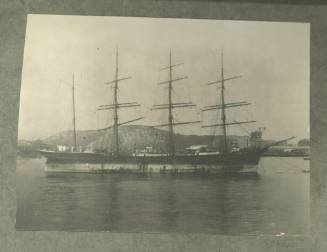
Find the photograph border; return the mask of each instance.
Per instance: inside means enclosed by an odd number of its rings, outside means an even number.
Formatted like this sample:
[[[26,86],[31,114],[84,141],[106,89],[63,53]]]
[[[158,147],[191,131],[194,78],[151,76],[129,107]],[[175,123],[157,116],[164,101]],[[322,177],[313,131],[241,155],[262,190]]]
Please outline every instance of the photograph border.
[[[140,0],[81,1],[75,0],[58,1],[42,0],[21,1],[15,0],[2,1],[0,12],[0,83],[1,87],[0,98],[0,139],[1,143],[0,160],[0,251],[7,251],[222,251],[325,251],[327,247],[327,216],[326,212],[327,204],[327,172],[325,165],[327,142],[327,105],[325,101],[327,96],[327,68],[327,5],[317,4],[309,4],[310,1],[290,1],[258,1],[254,2],[238,1],[224,2],[220,1]],[[34,231],[15,231],[16,201],[16,163],[19,102],[27,14],[46,14],[69,15],[149,17],[260,21],[297,22],[303,22],[310,23],[311,38],[310,73],[310,126],[311,160],[310,190],[311,236],[292,235],[272,236],[268,235],[252,236],[231,236],[221,235],[164,233],[160,234],[92,232]]]

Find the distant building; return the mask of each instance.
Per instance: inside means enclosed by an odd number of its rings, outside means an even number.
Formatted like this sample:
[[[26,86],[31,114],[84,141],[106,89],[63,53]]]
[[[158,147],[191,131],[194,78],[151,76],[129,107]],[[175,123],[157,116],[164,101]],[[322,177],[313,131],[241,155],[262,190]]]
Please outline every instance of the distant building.
[[[270,156],[309,156],[310,152],[310,147],[306,146],[287,146],[283,145],[285,146],[273,146],[269,148],[265,155]]]

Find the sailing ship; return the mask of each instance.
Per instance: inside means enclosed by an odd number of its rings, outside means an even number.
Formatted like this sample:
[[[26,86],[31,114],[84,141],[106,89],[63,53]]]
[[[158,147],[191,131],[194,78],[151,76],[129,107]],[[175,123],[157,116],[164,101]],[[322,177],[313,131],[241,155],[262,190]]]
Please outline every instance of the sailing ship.
[[[118,48],[116,51],[116,68],[115,79],[107,84],[113,85],[113,103],[109,105],[104,105],[100,106],[99,110],[113,110],[114,125],[99,130],[101,131],[113,129],[113,144],[114,148],[111,153],[85,152],[77,152],[75,114],[74,91],[74,79],[72,88],[73,98],[73,109],[74,147],[72,152],[65,152],[42,150],[41,154],[45,156],[48,164],[85,164],[91,171],[96,165],[100,165],[102,171],[106,170],[109,171],[132,171],[153,172],[157,171],[162,172],[196,172],[201,171],[217,173],[224,172],[256,172],[258,163],[262,154],[271,146],[251,146],[234,151],[228,143],[227,132],[227,126],[246,124],[256,122],[254,121],[239,121],[227,122],[226,109],[242,106],[251,105],[247,102],[241,102],[225,103],[225,83],[241,77],[239,76],[225,78],[224,74],[223,53],[221,55],[221,70],[220,74],[221,78],[215,81],[208,83],[209,86],[214,85],[219,85],[221,103],[204,107],[201,111],[221,110],[221,117],[219,122],[211,125],[203,125],[202,128],[217,127],[222,127],[223,147],[218,151],[210,151],[191,153],[177,153],[175,148],[174,127],[188,124],[201,123],[199,120],[182,122],[175,122],[173,110],[181,108],[194,107],[195,104],[188,102],[174,102],[172,96],[173,84],[188,77],[173,78],[173,69],[184,63],[173,64],[171,51],[169,55],[169,65],[160,70],[168,71],[169,79],[157,84],[162,85],[166,85],[168,92],[168,102],[165,104],[153,105],[152,110],[168,110],[168,118],[167,123],[150,127],[168,127],[167,153],[148,154],[146,153],[135,153],[132,155],[124,155],[120,153],[119,138],[119,126],[143,119],[143,116],[126,122],[120,123],[118,110],[122,108],[128,108],[140,106],[137,102],[123,103],[119,103],[118,98],[118,86],[120,82],[132,78],[130,77],[121,78],[119,75],[118,60]]]

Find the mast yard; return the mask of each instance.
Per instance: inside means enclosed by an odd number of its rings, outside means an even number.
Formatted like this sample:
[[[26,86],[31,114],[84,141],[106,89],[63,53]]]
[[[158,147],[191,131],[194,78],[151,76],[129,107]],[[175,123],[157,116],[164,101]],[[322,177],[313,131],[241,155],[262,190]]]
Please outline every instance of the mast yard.
[[[118,48],[116,48],[115,62],[116,64],[115,73],[115,79],[105,84],[112,85],[113,90],[113,100],[112,104],[106,105],[100,105],[98,109],[99,110],[113,110],[114,125],[106,127],[102,129],[99,129],[99,131],[106,130],[113,128],[114,144],[113,151],[113,155],[117,157],[118,156],[120,156],[119,135],[119,126],[129,123],[137,121],[142,119],[145,117],[140,117],[135,119],[124,122],[119,123],[119,117],[118,110],[124,108],[140,107],[140,104],[133,102],[120,103],[118,102],[118,98],[119,82],[133,78],[129,76],[120,78],[119,75],[119,63]]]
[[[184,102],[174,103],[172,97],[173,83],[189,78],[186,76],[173,79],[173,68],[179,66],[183,65],[183,63],[172,64],[172,54],[170,49],[169,58],[169,66],[161,68],[161,71],[165,70],[169,70],[169,79],[165,81],[157,83],[159,85],[168,84],[168,104],[153,105],[151,110],[155,110],[168,109],[168,124],[163,124],[152,126],[155,127],[163,127],[168,126],[169,131],[168,132],[168,143],[167,145],[168,149],[168,153],[170,157],[175,157],[175,151],[174,130],[174,126],[179,125],[183,125],[196,123],[200,123],[202,121],[174,122],[173,110],[176,108],[195,107],[196,105],[190,102]]]
[[[220,73],[221,79],[206,84],[209,85],[222,84],[216,89],[220,90],[221,104],[206,106],[201,110],[203,111],[207,111],[221,109],[221,123],[214,124],[210,125],[205,125],[201,127],[203,128],[214,127],[222,127],[223,131],[223,144],[222,153],[228,153],[229,151],[229,147],[227,137],[227,126],[233,125],[237,125],[249,123],[253,123],[256,121],[242,121],[226,122],[226,111],[224,111],[228,108],[251,105],[251,103],[243,101],[239,102],[226,103],[225,100],[225,82],[240,78],[243,77],[239,75],[227,78],[225,78],[224,73],[224,60],[223,51],[221,51],[221,71]]]

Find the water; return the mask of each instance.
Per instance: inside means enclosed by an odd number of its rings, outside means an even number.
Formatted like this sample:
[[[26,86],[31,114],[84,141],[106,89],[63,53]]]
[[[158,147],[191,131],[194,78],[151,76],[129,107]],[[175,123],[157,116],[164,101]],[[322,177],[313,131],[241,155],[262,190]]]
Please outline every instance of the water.
[[[64,174],[44,173],[45,159],[17,159],[17,198],[18,202],[16,224],[16,228],[20,230],[61,230],[86,231],[141,232],[148,232],[155,233],[159,232],[208,233],[232,235],[284,234],[309,234],[309,186],[310,174],[301,170],[309,170],[309,161],[298,158],[270,158],[266,157],[260,161],[259,176],[236,176],[206,175],[160,175],[96,174]]]

